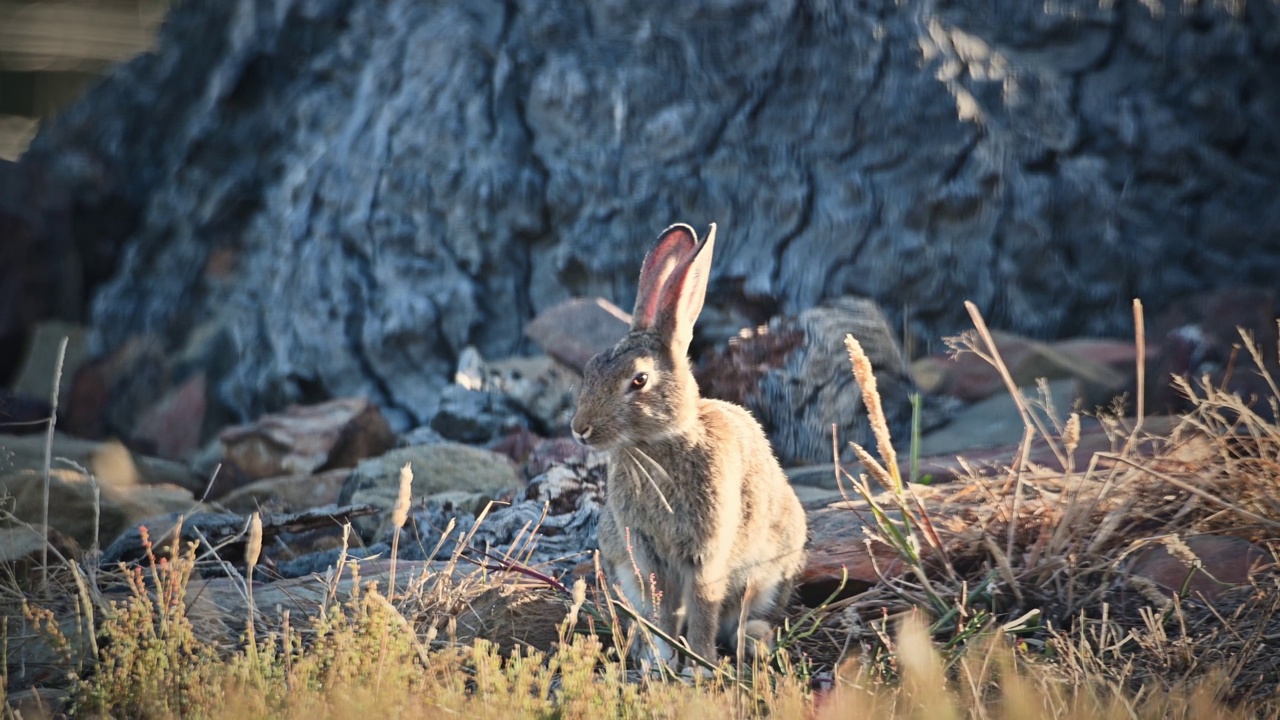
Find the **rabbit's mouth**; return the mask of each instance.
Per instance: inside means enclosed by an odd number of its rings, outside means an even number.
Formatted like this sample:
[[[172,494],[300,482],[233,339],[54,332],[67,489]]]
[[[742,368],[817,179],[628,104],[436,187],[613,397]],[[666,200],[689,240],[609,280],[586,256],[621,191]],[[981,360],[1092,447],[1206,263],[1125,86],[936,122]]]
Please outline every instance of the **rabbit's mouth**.
[[[576,416],[571,423],[571,434],[575,441],[582,445],[589,447],[600,447],[602,436],[608,433],[601,433],[595,425],[579,421]]]
[[[571,425],[571,435],[578,444],[598,450],[611,451],[628,443],[628,439],[625,434],[620,434],[612,431],[611,429],[584,423],[576,423]]]

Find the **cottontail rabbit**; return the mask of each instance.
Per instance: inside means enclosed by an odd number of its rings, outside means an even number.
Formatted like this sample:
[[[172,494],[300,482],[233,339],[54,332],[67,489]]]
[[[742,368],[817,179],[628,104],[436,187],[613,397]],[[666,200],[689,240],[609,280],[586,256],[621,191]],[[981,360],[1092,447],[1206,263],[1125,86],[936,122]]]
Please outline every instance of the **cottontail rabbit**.
[[[684,634],[693,652],[714,660],[717,637],[729,645],[736,640],[743,602],[750,594],[744,631],[756,640],[766,640],[774,610],[785,605],[804,560],[807,521],[799,501],[777,461],[761,427],[744,407],[700,397],[687,355],[693,327],[703,305],[716,233],[715,224],[700,244],[692,227],[678,223],[664,231],[644,261],[630,331],[612,349],[600,353],[587,363],[572,429],[577,441],[605,450],[609,456],[607,500],[599,522],[599,546],[607,571],[635,607],[657,621],[658,626],[675,639]],[[669,660],[671,649],[660,642],[658,653]]]

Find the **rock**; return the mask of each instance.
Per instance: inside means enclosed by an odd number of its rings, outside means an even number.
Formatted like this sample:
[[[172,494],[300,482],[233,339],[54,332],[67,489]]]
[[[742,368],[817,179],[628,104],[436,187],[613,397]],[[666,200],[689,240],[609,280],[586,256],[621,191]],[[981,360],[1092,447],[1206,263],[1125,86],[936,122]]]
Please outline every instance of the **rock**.
[[[227,562],[240,566],[244,566],[250,516],[230,513],[200,511],[155,515],[145,518],[146,522],[133,525],[104,550],[100,563],[107,565],[138,560],[145,556],[147,542],[151,543],[156,554],[173,552],[175,538],[179,547],[194,542],[219,549],[213,574],[222,574],[225,570],[220,563]],[[263,543],[259,563],[270,568],[274,562],[273,539],[280,536],[318,530],[334,532],[350,520],[376,513],[376,508],[358,504],[341,506],[332,505],[291,513],[265,513],[260,515]]]
[[[593,465],[602,462],[597,452],[569,438],[562,437],[542,440],[534,447],[525,461],[523,470],[526,477],[532,479],[549,471],[554,467],[562,465],[581,466]]]
[[[848,3],[623,1],[600,6],[569,3],[284,1],[272,10],[250,0],[175,4],[151,51],[120,67],[43,126],[20,164],[66,194],[72,245],[86,255],[79,267],[111,278],[93,296],[92,345],[110,355],[143,328],[206,373],[214,416],[247,417],[326,395],[371,397],[398,429],[430,419],[462,349],[472,344],[490,358],[522,353],[529,319],[573,296],[631,303],[643,252],[667,222],[721,223],[710,304],[755,303],[793,316],[827,299],[854,294],[870,298],[914,338],[939,338],[970,326],[960,298],[972,298],[992,325],[1031,337],[1126,336],[1132,323],[1127,298],[1142,297],[1152,311],[1194,291],[1280,276],[1280,203],[1279,88],[1276,3],[1198,3],[1187,11],[1153,12],[1142,3],[1025,3],[1004,13],[983,2]]]
[[[60,432],[55,434],[52,448],[53,468],[74,468],[73,463],[88,470],[105,486],[130,487],[141,485],[177,485],[194,494],[202,493],[206,484],[204,479],[194,475],[184,466],[170,461],[143,456],[131,452],[117,441],[100,442],[72,438]],[[44,464],[46,435],[26,436],[0,435],[0,474],[25,470],[42,471]]]
[[[910,428],[912,384],[905,361],[883,314],[872,301],[847,296],[800,313],[797,318],[777,317],[766,328],[744,332],[740,338],[702,364],[696,373],[704,395],[742,404],[751,410],[767,431],[780,461],[786,466],[831,462],[831,425],[837,425],[842,457],[851,458],[846,442],[853,441],[875,452],[875,443],[863,409],[862,397],[851,371],[844,340],[849,333],[860,341],[871,362],[890,430],[895,438],[906,438]]]
[[[16,435],[43,434],[47,429],[47,421],[54,411],[47,401],[34,397],[16,394],[0,388],[0,432]]]
[[[499,392],[469,388],[456,384],[445,387],[441,395],[438,409],[429,426],[447,440],[476,444],[488,442],[499,436],[528,425],[529,421],[523,412],[510,398]]]
[[[143,519],[170,512],[190,512],[199,506],[189,490],[174,485],[145,485],[124,481],[113,473],[98,478],[99,491],[95,489],[88,476],[76,470],[58,467],[50,470],[48,526],[73,539],[82,548],[105,546],[128,528]],[[42,508],[44,487],[43,472],[25,469],[0,473],[0,492],[13,497],[13,515],[30,524],[44,523]]]
[[[482,389],[503,394],[517,405],[532,422],[533,429],[541,434],[551,436],[568,434],[570,421],[576,406],[576,391],[581,381],[580,373],[546,355],[531,357],[516,357],[483,363],[484,381]]]
[[[1186,379],[1195,387],[1201,387],[1206,374],[1214,387],[1223,387],[1250,403],[1255,412],[1268,419],[1274,419],[1269,400],[1273,395],[1262,371],[1280,383],[1280,359],[1276,356],[1280,339],[1273,290],[1243,285],[1183,298],[1151,321],[1148,337],[1160,343],[1150,352],[1146,375],[1148,411],[1177,413],[1190,410],[1192,405],[1169,379],[1172,374]],[[1262,357],[1261,367],[1243,347],[1240,329],[1252,337]]]
[[[457,513],[478,516],[494,499],[491,495],[484,493],[471,492],[458,490],[452,490],[433,494],[422,499],[421,503],[423,507],[437,507],[441,513]]]
[[[173,364],[162,341],[154,335],[132,334],[109,353],[85,362],[71,378],[64,424],[68,432],[87,439],[126,438],[132,437],[136,421],[140,414],[157,402],[172,385]]]
[[[532,319],[525,328],[525,334],[547,354],[580,373],[592,356],[611,347],[627,333],[631,320],[630,315],[604,298],[575,298],[560,302],[544,310]]]
[[[1073,378],[1081,385],[1080,395],[1101,398],[1123,390],[1127,375],[1113,366],[1117,346],[1124,344],[1088,339],[1077,340],[1073,343],[1046,343],[1004,332],[992,331],[993,339],[1014,382],[1018,387],[1033,387],[1039,379]],[[968,402],[977,402],[997,394],[1007,394],[1005,382],[995,367],[974,353],[964,352],[952,357],[934,356],[917,362],[913,367],[919,379],[926,380],[924,388],[928,392],[946,394]],[[1111,362],[1098,362],[1088,357],[1087,352],[1104,352]],[[1133,366],[1134,353],[1131,349],[1127,357],[1129,367]]]
[[[492,443],[488,448],[507,457],[518,466],[524,466],[532,452],[545,440],[526,428],[517,428]]]
[[[7,527],[0,527],[0,565],[4,566],[6,571],[18,575],[20,580],[26,577],[28,571],[40,562],[46,543],[51,547],[47,557],[54,563],[60,554],[62,558],[71,559],[78,558],[82,551],[73,539],[48,526],[36,523],[29,526]]]
[[[58,348],[64,336],[68,340],[59,386],[59,407],[64,409],[74,373],[88,360],[87,328],[77,324],[55,320],[48,320],[34,324],[22,364],[11,388],[17,393],[38,398],[49,398],[53,389],[53,374],[56,368]]]
[[[488,547],[554,573],[571,572],[597,544],[596,531],[607,471],[606,456],[599,452],[591,452],[557,465],[531,480],[523,491],[515,493],[509,504],[496,506],[477,524],[478,511],[469,512],[452,502],[416,504],[409,517],[410,553],[440,547],[437,558],[448,558],[455,550],[458,533],[469,533],[472,548]],[[443,538],[443,532],[452,519],[456,526],[449,538]]]
[[[1017,459],[1022,427],[1008,422],[1009,413],[1017,414],[1011,402],[998,403],[999,398],[992,398],[974,406],[972,415],[963,415],[952,427],[941,433],[926,435],[921,445],[922,451],[930,451],[919,456],[915,478],[920,482],[932,485],[979,476],[1003,475]],[[1096,453],[1115,451],[1113,436],[1094,418],[1082,417],[1080,438],[1072,457],[1076,470],[1087,468]],[[838,488],[831,464],[789,468],[787,474],[793,485],[830,491]],[[1051,469],[1062,467],[1054,448],[1038,435],[1032,442],[1028,459],[1032,465]],[[1152,438],[1167,438],[1181,420],[1165,416],[1148,416],[1142,430]],[[1160,440],[1137,442],[1132,450],[1139,456],[1148,457],[1167,450]],[[899,473],[905,479],[912,479],[911,461],[908,453],[899,453]],[[842,467],[855,477],[864,470],[856,463],[842,463]],[[1099,459],[1098,468],[1109,467],[1113,462]],[[986,421],[998,423],[999,427],[992,429],[985,428]],[[993,407],[979,407],[991,403]]]
[[[1021,440],[1024,430],[1023,420],[1013,399],[1006,392],[992,396],[957,412],[948,425],[922,436],[919,451],[922,456],[954,455],[978,449],[1017,445]],[[1061,423],[1072,409],[1078,396],[1075,383],[1069,378],[1049,382],[1050,398]],[[1045,417],[1046,428],[1055,426]],[[905,452],[905,442],[900,454]]]
[[[350,473],[350,469],[334,469],[311,475],[294,475],[258,480],[233,490],[219,499],[219,504],[234,512],[247,513],[262,511],[283,513],[296,512],[338,503],[342,487]]]
[[[816,605],[838,590],[843,577],[847,580],[839,596],[846,597],[862,592],[879,583],[881,577],[892,577],[905,573],[906,567],[893,549],[881,543],[865,543],[866,534],[862,531],[871,517],[870,509],[862,499],[821,501],[806,506],[809,531],[806,564],[797,580],[799,597],[808,604]]]
[[[457,443],[440,443],[393,450],[379,457],[364,460],[352,471],[341,489],[339,503],[370,504],[385,513],[394,507],[399,491],[399,472],[406,463],[410,464],[413,472],[412,497],[415,504],[424,497],[449,490],[484,493],[493,498],[521,487],[514,465],[505,457],[493,452]],[[359,530],[368,537],[380,536],[378,523],[370,520],[358,524]]]
[[[172,390],[139,416],[131,436],[131,446],[163,458],[182,461],[189,461],[200,450],[206,411],[206,385],[204,373],[198,372]]]
[[[396,447],[401,448],[418,445],[433,444],[448,441],[443,436],[429,426],[421,426],[401,435],[397,443]]]
[[[263,416],[256,423],[226,429],[220,434],[225,466],[215,485],[215,496],[253,480],[289,475],[304,475],[327,469],[355,467],[363,459],[376,456],[394,446],[396,437],[377,407],[364,398],[347,398],[309,406],[292,406],[282,413]]]
[[[1247,583],[1255,570],[1274,562],[1266,550],[1244,539],[1227,536],[1201,535],[1180,540],[1184,549],[1176,549],[1171,553],[1169,542],[1154,543],[1136,555],[1129,568],[1129,576],[1145,579],[1174,596],[1184,592],[1189,599],[1212,601],[1226,589]],[[1198,569],[1192,565],[1197,560],[1202,566]]]

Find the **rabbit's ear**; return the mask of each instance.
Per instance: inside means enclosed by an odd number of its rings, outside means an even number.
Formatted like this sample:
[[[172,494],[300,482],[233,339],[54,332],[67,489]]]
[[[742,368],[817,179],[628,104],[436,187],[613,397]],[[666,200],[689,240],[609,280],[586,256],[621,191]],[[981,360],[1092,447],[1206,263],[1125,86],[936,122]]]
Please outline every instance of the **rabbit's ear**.
[[[643,331],[653,327],[660,304],[664,286],[672,274],[697,248],[697,237],[692,227],[676,223],[662,232],[655,247],[646,255],[640,275],[637,298],[632,316],[632,330]]]
[[[653,325],[674,355],[682,357],[687,355],[693,332],[693,328],[704,304],[714,247],[717,226],[713,222],[705,239],[693,249],[671,273],[664,283],[657,304],[657,312]]]

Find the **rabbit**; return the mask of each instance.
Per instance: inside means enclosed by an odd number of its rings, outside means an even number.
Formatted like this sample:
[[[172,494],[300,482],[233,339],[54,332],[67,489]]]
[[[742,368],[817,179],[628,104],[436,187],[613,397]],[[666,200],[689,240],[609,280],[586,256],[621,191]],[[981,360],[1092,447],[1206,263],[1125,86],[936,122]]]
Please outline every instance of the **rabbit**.
[[[774,614],[788,602],[794,581],[804,563],[807,526],[804,510],[775,456],[762,427],[744,407],[700,396],[687,356],[693,328],[703,306],[716,234],[715,224],[700,244],[692,227],[678,223],[666,229],[644,261],[629,332],[613,348],[597,354],[586,365],[571,429],[577,442],[605,451],[609,461],[607,491],[598,526],[599,550],[605,571],[632,604],[672,638],[683,638],[693,652],[714,662],[717,639],[729,647],[737,644],[740,617],[748,620],[742,631],[754,641],[768,644]],[[647,650],[652,661],[673,659],[672,648],[655,637],[656,650]]]

